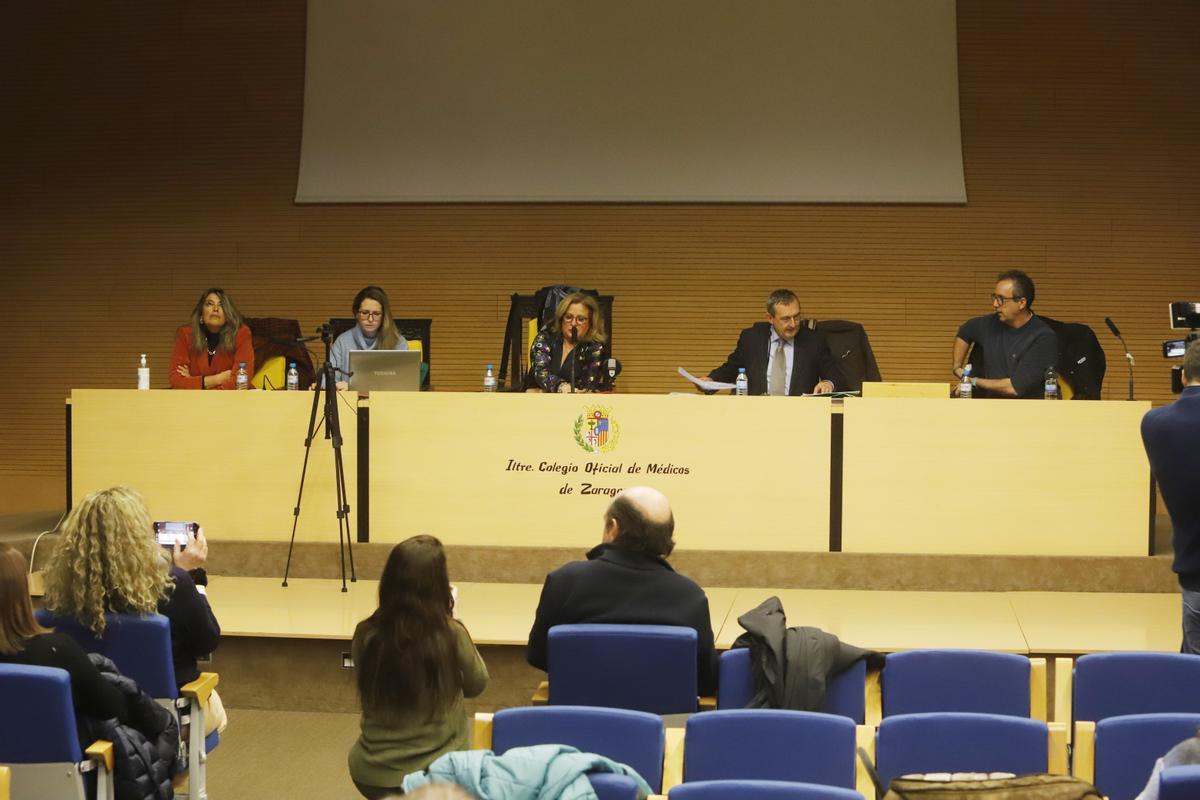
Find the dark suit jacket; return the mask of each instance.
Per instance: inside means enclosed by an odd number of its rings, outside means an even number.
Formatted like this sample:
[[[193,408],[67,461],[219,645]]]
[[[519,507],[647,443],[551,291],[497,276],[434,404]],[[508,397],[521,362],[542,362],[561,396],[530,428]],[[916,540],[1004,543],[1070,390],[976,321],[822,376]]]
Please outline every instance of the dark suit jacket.
[[[555,625],[585,623],[674,625],[694,628],[698,635],[698,688],[701,695],[712,695],[716,688],[716,655],[707,599],[702,589],[690,579],[675,572],[666,561],[650,557],[610,544],[600,544],[587,554],[588,561],[571,562],[550,573],[545,581],[527,647],[527,660],[532,666],[547,670],[547,638],[549,629]]]
[[[819,381],[825,379],[832,381],[836,390],[845,390],[849,388],[847,379],[834,359],[823,335],[818,331],[801,327],[793,340],[793,371],[788,394],[795,395],[810,393]],[[740,332],[737,345],[725,363],[710,373],[713,380],[731,383],[735,381],[739,368],[745,367],[748,379],[748,391],[751,396],[767,394],[767,367],[769,359],[771,324],[763,320]]]

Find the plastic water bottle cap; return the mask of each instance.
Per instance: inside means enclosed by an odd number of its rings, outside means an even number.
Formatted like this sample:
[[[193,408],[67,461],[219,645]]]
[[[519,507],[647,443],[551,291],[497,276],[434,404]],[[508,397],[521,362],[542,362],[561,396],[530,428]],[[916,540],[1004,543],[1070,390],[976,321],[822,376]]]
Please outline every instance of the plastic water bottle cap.
[[[245,362],[239,362],[239,366],[240,368],[244,368],[245,366]]]
[[[294,362],[290,362],[289,364],[289,368],[294,368],[296,367],[296,363]]]
[[[486,365],[486,368],[490,370],[493,369],[493,364],[490,363]]]

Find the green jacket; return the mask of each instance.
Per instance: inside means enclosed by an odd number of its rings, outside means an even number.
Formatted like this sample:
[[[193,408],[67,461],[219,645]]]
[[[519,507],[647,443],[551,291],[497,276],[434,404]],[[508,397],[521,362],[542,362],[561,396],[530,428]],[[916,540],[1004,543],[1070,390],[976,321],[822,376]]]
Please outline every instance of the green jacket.
[[[364,706],[360,723],[361,733],[347,756],[350,775],[360,783],[380,787],[399,787],[406,774],[424,769],[437,758],[448,752],[467,749],[469,745],[469,721],[463,705],[464,697],[477,697],[487,686],[489,674],[465,627],[456,620],[450,623],[457,636],[457,660],[462,677],[462,691],[442,713],[427,719],[424,714],[412,714],[386,718],[374,709]],[[375,632],[364,620],[356,628],[352,645],[354,662],[359,663],[367,641]],[[396,680],[405,679],[397,674]]]

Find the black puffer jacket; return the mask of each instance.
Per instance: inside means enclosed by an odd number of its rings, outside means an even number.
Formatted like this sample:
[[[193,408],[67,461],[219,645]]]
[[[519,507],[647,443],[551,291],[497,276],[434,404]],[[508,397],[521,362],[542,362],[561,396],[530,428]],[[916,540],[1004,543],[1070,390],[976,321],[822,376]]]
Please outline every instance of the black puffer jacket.
[[[846,669],[859,659],[866,658],[870,667],[882,666],[883,655],[843,643],[834,635],[813,627],[787,627],[785,614],[779,599],[773,595],[755,608],[739,617],[738,621],[747,632],[738,637],[732,647],[750,647],[754,674],[755,693],[747,707],[818,711],[823,709],[828,679]]]
[[[114,719],[101,720],[86,718],[80,719],[81,735],[86,742],[101,739],[112,741],[114,749],[114,787],[116,800],[173,800],[172,777],[186,768],[180,753],[179,727],[175,716],[140,689],[134,681],[120,673],[111,660],[94,653],[89,656],[103,676],[126,696],[129,710],[129,721],[123,724]]]

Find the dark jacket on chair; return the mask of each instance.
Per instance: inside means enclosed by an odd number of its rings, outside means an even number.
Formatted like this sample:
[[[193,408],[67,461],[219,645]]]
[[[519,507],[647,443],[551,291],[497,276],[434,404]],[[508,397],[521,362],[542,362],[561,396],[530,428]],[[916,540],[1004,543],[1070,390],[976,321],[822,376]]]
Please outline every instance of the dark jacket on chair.
[[[746,708],[775,708],[795,710],[822,711],[828,679],[846,669],[861,658],[867,658],[869,666],[882,666],[883,655],[843,643],[835,636],[813,627],[786,627],[786,618],[780,600],[773,596],[737,619],[747,632],[738,637],[732,647],[750,647],[755,681],[755,693]]]
[[[846,378],[846,385],[835,387],[842,391],[860,391],[864,381],[877,382],[881,380],[881,374],[863,324],[845,320],[822,320],[815,322],[815,329],[823,334],[828,344],[833,358]]]
[[[90,742],[99,739],[111,741],[113,745],[114,766],[113,783],[116,800],[171,800],[174,796],[172,777],[185,769],[180,754],[180,734],[175,715],[144,693],[133,680],[121,674],[112,661],[98,654],[91,654],[90,658],[100,671],[102,676],[119,689],[126,698],[129,710],[129,724],[121,724],[115,719],[100,720],[88,718],[80,718],[81,740]]]

